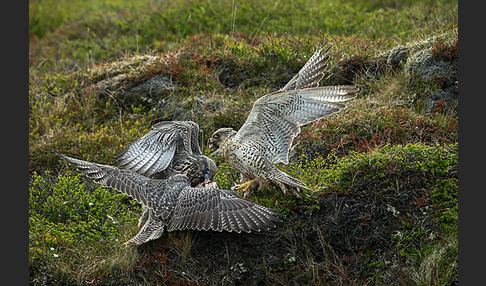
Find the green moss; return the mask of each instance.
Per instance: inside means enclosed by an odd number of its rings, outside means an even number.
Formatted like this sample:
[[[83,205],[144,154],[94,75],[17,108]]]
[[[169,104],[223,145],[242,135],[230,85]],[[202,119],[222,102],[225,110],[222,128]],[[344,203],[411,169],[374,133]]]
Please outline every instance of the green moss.
[[[435,220],[438,225],[446,231],[457,232],[458,228],[458,180],[456,176],[448,178],[441,178],[437,179],[436,183],[432,190],[432,192],[434,207],[436,209]]]
[[[381,54],[398,44],[413,43],[413,49],[427,48],[436,61],[457,60],[457,38],[454,31],[420,44],[415,40],[457,28],[457,1],[386,1],[322,2],[282,1],[278,3],[191,1],[174,2],[130,1],[109,0],[104,2],[74,1],[31,1],[30,10],[29,146],[31,209],[29,238],[31,283],[35,285],[51,284],[114,283],[213,282],[217,285],[224,278],[243,283],[257,281],[272,284],[393,284],[398,280],[412,284],[453,284],[457,276],[457,115],[438,105],[430,110],[426,97],[454,84],[454,77],[420,78],[406,75],[401,56],[392,69]],[[120,195],[88,184],[78,176],[68,173],[55,152],[110,165],[115,154],[150,130],[152,124],[161,120],[194,120],[200,125],[202,150],[208,155],[206,140],[218,127],[240,128],[257,97],[280,88],[300,69],[324,38],[333,43],[325,85],[356,81],[362,90],[343,112],[304,127],[291,154],[291,163],[280,168],[313,188],[315,192],[303,191],[300,199],[273,186],[252,193],[248,200],[277,210],[285,215],[277,229],[257,235],[194,232],[175,232],[139,248],[121,249],[120,244],[135,234],[139,206]],[[215,179],[221,188],[228,189],[239,182],[239,173],[215,157],[220,169]],[[174,86],[147,99],[145,91],[134,90],[155,76],[166,79]],[[209,250],[218,246],[218,258]]]
[[[424,143],[428,144],[445,143],[457,143],[457,117],[453,115],[441,116],[442,124],[437,124],[437,118],[411,112],[408,108],[398,107],[396,108],[380,108],[373,110],[366,114],[355,108],[349,113],[344,113],[340,116],[335,116],[313,123],[309,126],[304,128],[296,141],[295,155],[305,155],[311,158],[328,154],[330,152],[336,152],[340,155],[344,155],[351,150],[359,152],[368,152],[389,144]]]
[[[34,173],[31,179],[29,202],[30,210],[29,214],[30,230],[31,235],[49,233],[50,239],[46,239],[47,246],[51,246],[103,239],[111,239],[119,233],[119,225],[134,219],[134,211],[136,204],[123,195],[106,190],[100,187],[96,188],[86,186],[79,176],[61,175],[54,177],[47,171],[41,175]]]
[[[55,1],[34,1],[29,4],[29,29],[31,54],[36,55],[31,64],[39,71],[54,70],[58,68],[88,67],[93,64],[119,57],[120,53],[173,49],[179,46],[178,40],[192,37],[199,34],[231,34],[249,38],[250,43],[258,42],[267,35],[314,35],[318,33],[351,36],[358,35],[362,38],[391,41],[408,41],[418,36],[433,33],[440,29],[449,29],[457,27],[457,1],[408,1],[403,5],[388,1],[384,2],[370,1],[344,1],[338,0],[331,2],[312,1],[308,2],[299,1],[269,2],[249,1],[238,3],[230,1],[183,1],[154,3],[150,1],[127,1],[112,0],[98,3],[91,1]]]
[[[137,217],[140,213],[140,207],[133,200],[129,200],[127,196],[87,184],[79,176],[70,174],[55,176],[47,171],[42,174],[33,173],[30,179],[29,194],[29,257],[31,284],[40,285],[46,272],[55,276],[50,282],[73,284],[83,281],[93,275],[91,279],[96,278],[96,271],[102,271],[112,272],[119,268],[131,267],[132,259],[120,253],[120,246],[129,236],[134,224]]]

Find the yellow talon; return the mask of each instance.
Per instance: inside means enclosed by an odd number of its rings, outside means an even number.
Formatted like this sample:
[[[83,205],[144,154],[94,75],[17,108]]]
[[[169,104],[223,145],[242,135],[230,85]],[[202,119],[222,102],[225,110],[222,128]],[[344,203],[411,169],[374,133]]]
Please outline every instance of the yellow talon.
[[[243,189],[243,197],[244,199],[247,195],[247,192],[249,188],[250,188],[252,184],[255,180],[256,179],[253,179],[235,187],[235,191],[236,190],[240,191],[239,190]]]

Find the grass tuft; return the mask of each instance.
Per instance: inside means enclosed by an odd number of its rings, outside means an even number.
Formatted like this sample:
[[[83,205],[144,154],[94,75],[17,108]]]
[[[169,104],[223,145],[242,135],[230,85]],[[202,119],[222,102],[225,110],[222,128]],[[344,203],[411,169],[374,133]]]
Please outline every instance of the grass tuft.
[[[32,285],[163,285],[252,284],[339,285],[457,285],[457,219],[458,215],[457,132],[458,56],[457,1],[443,0],[415,1],[282,1],[278,2],[240,1],[71,1],[30,1],[29,6],[29,143],[30,204],[29,255],[30,279]],[[127,197],[91,184],[60,162],[57,152],[101,164],[111,164],[115,154],[150,130],[154,123],[164,120],[192,120],[199,124],[201,149],[208,155],[207,139],[219,127],[241,128],[256,98],[283,87],[325,39],[333,44],[323,85],[356,84],[361,90],[342,112],[303,127],[290,154],[290,164],[277,166],[316,191],[303,191],[300,199],[290,192],[286,196],[275,186],[253,192],[249,200],[276,209],[284,216],[275,230],[246,234],[184,231],[165,234],[159,239],[137,247],[122,248],[121,244],[135,234],[140,207]],[[219,166],[216,182],[225,190],[239,182],[239,173],[218,158],[214,158]]]

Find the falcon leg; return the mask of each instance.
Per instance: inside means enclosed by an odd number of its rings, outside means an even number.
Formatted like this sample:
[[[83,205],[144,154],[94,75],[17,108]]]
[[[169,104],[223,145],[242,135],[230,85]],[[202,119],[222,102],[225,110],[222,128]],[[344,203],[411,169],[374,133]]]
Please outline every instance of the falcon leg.
[[[246,198],[248,193],[248,190],[251,186],[255,180],[256,179],[253,179],[235,187],[235,191],[236,190],[240,191],[239,190],[243,189],[243,198]]]
[[[281,189],[284,195],[286,195],[287,189],[285,185],[285,184],[278,182],[277,183]]]
[[[296,197],[300,199],[301,198],[302,198],[297,189],[292,188],[292,191]]]
[[[287,188],[284,183],[277,182],[277,183],[283,192],[283,193],[285,196],[287,192]],[[291,189],[295,196],[300,199],[301,197],[301,196],[297,190],[298,189],[296,189],[292,187],[291,188]]]

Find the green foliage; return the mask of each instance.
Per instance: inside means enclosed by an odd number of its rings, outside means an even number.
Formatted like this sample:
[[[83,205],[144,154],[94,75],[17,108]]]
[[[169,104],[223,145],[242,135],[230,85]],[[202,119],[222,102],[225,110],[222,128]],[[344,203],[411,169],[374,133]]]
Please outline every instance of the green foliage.
[[[381,180],[399,172],[404,172],[417,171],[426,175],[434,182],[436,178],[442,178],[457,168],[457,144],[453,144],[443,147],[438,145],[433,147],[422,144],[408,144],[404,146],[387,144],[384,146],[376,149],[370,153],[351,151],[349,155],[341,157],[335,152],[331,152],[327,158],[319,157],[310,160],[304,153],[295,163],[291,163],[283,170],[302,180],[308,185],[316,189],[322,188],[324,190],[332,188],[334,190],[347,192],[351,190],[350,181],[357,179],[356,175],[367,180]],[[449,190],[453,184],[448,184],[449,187],[444,187],[445,192],[454,192]],[[446,195],[443,193],[437,197]],[[454,196],[450,194],[447,196]]]
[[[257,281],[279,284],[394,284],[399,278],[405,284],[444,285],[457,283],[458,176],[457,171],[457,114],[439,103],[433,109],[427,108],[427,97],[457,82],[455,76],[423,78],[407,74],[402,62],[392,67],[381,58],[382,53],[399,44],[427,46],[434,60],[448,62],[458,60],[457,32],[445,33],[427,43],[416,40],[457,28],[457,0],[406,1],[193,1],[92,1],[34,1],[29,2],[29,112],[30,222],[29,239],[31,284],[121,284],[195,281],[202,277],[210,283],[245,282],[258,269]],[[198,256],[213,236],[204,233],[176,232],[143,247],[123,249],[119,245],[134,235],[139,206],[125,196],[90,184],[65,169],[56,152],[99,163],[111,164],[114,154],[150,130],[152,124],[161,120],[194,120],[200,125],[202,150],[209,155],[205,144],[212,131],[220,127],[240,128],[257,97],[280,88],[300,69],[324,38],[332,42],[328,75],[322,84],[355,80],[361,91],[344,111],[304,127],[291,154],[290,164],[278,166],[316,191],[301,191],[302,199],[272,186],[251,193],[249,200],[276,209],[286,217],[274,234],[255,236],[263,241],[276,234],[285,247],[274,249],[278,242],[271,244],[267,264],[248,264],[243,256],[225,257],[225,267],[215,258],[211,267],[201,261],[211,256]],[[173,88],[147,97],[144,91],[130,92],[156,75],[175,84]],[[221,188],[228,189],[239,183],[239,173],[218,158],[219,171],[215,179]],[[245,247],[245,239],[254,239],[254,235],[217,234],[218,244],[224,239],[224,251]],[[332,213],[335,201],[339,207]]]
[[[111,239],[120,231],[119,225],[133,220],[133,211],[136,205],[133,200],[128,200],[126,195],[118,194],[113,191],[106,190],[101,187],[87,187],[79,175],[59,175],[56,179],[47,171],[41,175],[34,173],[31,181],[29,203],[30,209],[29,213],[30,231],[31,235],[45,236],[45,246],[59,246],[64,244]],[[42,243],[37,240],[35,243]]]
[[[396,248],[400,256],[405,262],[408,271],[410,276],[417,285],[449,285],[452,283],[457,283],[458,263],[458,250],[457,227],[455,231],[442,233],[434,231],[421,229],[415,225],[407,223],[403,223],[402,227],[393,234],[392,239],[396,245]]]
[[[29,29],[31,53],[39,56],[30,64],[43,70],[55,70],[61,67],[89,66],[94,63],[113,59],[124,52],[143,52],[172,49],[179,40],[200,34],[231,34],[247,36],[253,44],[260,36],[275,35],[316,35],[320,33],[351,36],[376,40],[380,39],[400,41],[408,41],[419,36],[457,27],[457,0],[407,1],[404,5],[394,1],[282,1],[278,2],[266,1],[195,1],[191,0],[167,2],[141,1],[121,1],[117,0],[101,1],[84,1],[30,1],[29,6]]]
[[[296,154],[312,158],[317,154],[327,154],[331,152],[336,152],[340,155],[346,155],[351,150],[358,152],[369,152],[389,144],[425,143],[431,145],[457,142],[458,138],[457,131],[458,126],[456,114],[437,114],[433,116],[412,112],[407,108],[401,107],[383,108],[373,108],[369,105],[370,110],[362,110],[359,105],[340,116],[332,116],[311,124],[303,129],[296,141],[300,143],[296,148]]]
[[[218,166],[218,172],[215,176],[215,180],[220,188],[225,189],[229,189],[239,182],[240,175],[239,175],[238,171],[230,166],[229,166],[227,162],[223,161],[225,162],[221,162]]]
[[[457,195],[458,191],[457,176],[458,157],[457,144],[429,146],[422,144],[408,144],[404,146],[388,145],[369,153],[361,153],[353,152],[349,155],[341,158],[329,157],[328,176],[324,176],[328,191],[339,192],[348,192],[350,196],[360,196],[355,192],[364,191],[368,196],[372,194],[377,205],[367,207],[378,208],[380,201],[393,216],[397,216],[402,223],[394,232],[390,232],[391,238],[390,242],[395,244],[399,259],[404,262],[408,279],[420,285],[445,284],[453,283],[457,273],[457,252],[458,206]],[[379,259],[373,261],[370,266],[380,271],[373,274],[372,280],[376,283],[389,275],[389,268],[383,266],[387,263],[391,263],[389,259]],[[400,196],[412,191],[412,201],[401,207],[399,201]],[[381,213],[378,209],[370,214]]]
[[[416,225],[413,225],[405,221],[397,232],[392,235],[393,240],[396,244],[396,246],[399,252],[400,256],[409,257],[416,260],[421,253],[421,244],[427,237],[429,233],[425,230],[421,228]]]
[[[453,232],[457,232],[458,228],[458,179],[454,176],[455,177],[437,179],[435,186],[432,190],[432,194],[434,206],[436,210],[436,215],[435,220],[439,225],[439,226],[447,231]]]
[[[394,192],[400,192],[404,188],[410,190],[411,186],[404,187],[408,182],[421,190],[431,190],[424,193],[419,192],[413,196],[413,207],[422,210],[422,218],[417,217],[408,218],[402,214],[403,224],[390,235],[400,257],[408,265],[411,279],[417,283],[422,284],[450,283],[457,272],[457,227],[458,219],[457,206],[457,166],[458,162],[457,149],[457,144],[442,146],[429,146],[421,144],[408,144],[404,146],[398,146],[386,145],[370,153],[352,153],[346,157],[338,158],[329,157],[330,164],[326,169],[329,175],[323,177],[329,189],[335,192],[352,192],[364,187],[374,193],[375,199],[393,205],[393,197],[379,197],[380,190],[389,189]],[[383,261],[377,260],[372,263],[374,268],[379,266],[383,271],[374,276],[375,282],[381,279],[386,270],[382,266]],[[393,215],[399,215],[398,211],[394,209]],[[315,169],[308,172],[316,172]]]
[[[118,122],[120,121],[108,121],[104,124],[98,124],[91,126],[87,125],[88,122],[80,122],[74,125],[70,124],[71,122],[64,120],[65,124],[51,130],[47,133],[42,133],[30,132],[30,136],[31,144],[29,150],[31,171],[39,171],[45,168],[55,168],[59,167],[60,160],[56,153],[61,153],[72,156],[81,158],[85,160],[106,164],[110,164],[115,154],[120,151],[129,144],[142,136],[149,131],[150,125],[145,117],[140,117],[140,120]]]
[[[42,280],[47,271],[55,276],[51,282],[74,284],[89,278],[94,279],[98,276],[97,272],[109,272],[131,266],[134,260],[120,253],[120,244],[127,239],[127,226],[132,225],[140,212],[140,208],[133,200],[129,200],[126,195],[118,194],[113,191],[87,184],[77,175],[70,174],[54,176],[48,170],[42,174],[33,173],[30,178],[29,193],[29,258],[31,282],[35,285],[43,285]]]

